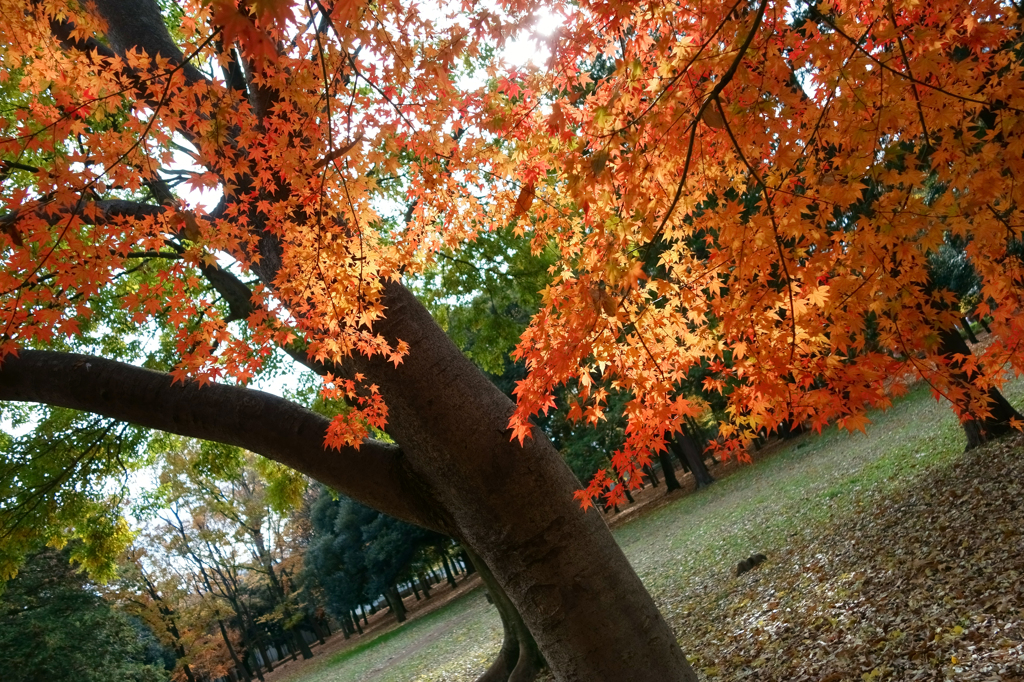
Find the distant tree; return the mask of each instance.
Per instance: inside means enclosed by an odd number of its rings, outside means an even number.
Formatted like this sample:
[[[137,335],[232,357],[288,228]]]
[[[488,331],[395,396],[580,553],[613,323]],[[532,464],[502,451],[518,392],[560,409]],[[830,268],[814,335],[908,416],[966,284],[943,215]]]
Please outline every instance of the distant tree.
[[[323,488],[319,496],[313,501],[310,516],[313,534],[305,555],[306,581],[314,582],[326,597],[328,610],[347,630],[352,628],[353,612],[365,604],[374,603],[383,595],[399,622],[405,621],[405,608],[397,585],[404,580],[414,580],[416,576],[411,570],[418,559],[445,539],[438,534],[397,520]]]
[[[161,682],[169,679],[168,667],[173,667],[174,655],[164,648],[144,623],[114,608],[96,593],[83,573],[70,564],[71,549],[58,550],[47,548],[29,557],[16,578],[9,582],[0,601],[0,651],[3,657],[3,681],[8,682],[39,682],[45,680],[73,680],[77,682]]]

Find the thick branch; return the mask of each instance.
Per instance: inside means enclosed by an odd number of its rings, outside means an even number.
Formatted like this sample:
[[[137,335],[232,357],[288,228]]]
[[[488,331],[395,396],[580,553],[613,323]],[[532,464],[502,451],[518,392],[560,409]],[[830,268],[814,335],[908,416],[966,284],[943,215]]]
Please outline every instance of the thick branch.
[[[403,462],[399,446],[367,439],[360,448],[325,449],[324,440],[330,420],[280,397],[255,390],[217,384],[175,383],[170,375],[94,356],[47,351],[21,350],[17,357],[7,356],[0,367],[0,400],[36,402],[86,411],[114,419],[185,436],[242,447],[296,469],[361,502],[396,517],[443,533],[453,531],[439,516],[438,505],[428,504]]]
[[[156,205],[124,200],[101,200],[97,201],[80,202],[77,206],[58,206],[54,204],[42,204],[34,207],[34,213],[51,224],[57,224],[76,213],[80,215],[86,224],[102,225],[114,219],[127,217],[138,218],[159,214],[166,209]],[[13,226],[26,215],[23,209],[0,216],[0,226]]]
[[[193,65],[185,63],[184,56],[171,36],[164,21],[157,2],[141,2],[137,0],[93,0],[92,4],[97,14],[103,18],[107,24],[106,37],[116,53],[123,55],[129,50],[139,48],[152,57],[159,56],[166,58],[174,65],[182,65],[188,81],[192,83],[207,81],[206,77]]]

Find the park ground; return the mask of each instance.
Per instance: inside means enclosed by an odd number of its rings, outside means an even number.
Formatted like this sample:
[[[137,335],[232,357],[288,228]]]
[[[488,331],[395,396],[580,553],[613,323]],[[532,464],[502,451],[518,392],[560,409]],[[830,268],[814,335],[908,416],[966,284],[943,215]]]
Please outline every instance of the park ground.
[[[1024,682],[1024,436],[1013,436],[963,454],[963,436],[948,406],[934,401],[926,387],[918,387],[887,411],[873,414],[867,434],[829,431],[775,444],[707,489],[676,496],[637,513],[612,531],[674,630],[702,679],[803,681],[944,680]],[[404,624],[343,645],[328,643],[322,656],[276,673],[273,682],[469,682],[485,669],[501,642],[500,620],[482,592],[468,584],[444,604]],[[756,551],[769,558],[757,569],[736,577],[736,563]],[[1007,386],[1007,396],[1019,407],[1024,401],[1024,381]]]

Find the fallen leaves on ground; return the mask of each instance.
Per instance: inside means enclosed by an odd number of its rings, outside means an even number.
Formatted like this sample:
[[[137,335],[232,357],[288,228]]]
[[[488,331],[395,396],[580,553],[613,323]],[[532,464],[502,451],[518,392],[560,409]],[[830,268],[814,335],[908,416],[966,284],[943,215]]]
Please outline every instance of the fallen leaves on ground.
[[[773,680],[826,682],[900,680],[1024,681],[1024,438],[1015,436],[966,454],[949,467],[914,480],[897,492],[866,494],[854,511],[821,526],[819,535],[803,533],[757,569],[737,578],[723,565],[721,574],[682,598],[683,603],[666,614],[695,666],[706,680]]]

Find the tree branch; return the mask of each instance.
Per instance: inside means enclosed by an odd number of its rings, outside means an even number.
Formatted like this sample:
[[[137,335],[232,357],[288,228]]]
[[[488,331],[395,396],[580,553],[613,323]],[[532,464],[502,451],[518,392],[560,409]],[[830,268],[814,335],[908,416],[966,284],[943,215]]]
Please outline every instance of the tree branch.
[[[163,212],[166,208],[156,205],[124,200],[101,200],[92,202],[82,201],[70,206],[59,206],[45,203],[34,206],[31,210],[51,224],[57,224],[74,214],[80,215],[86,224],[102,225],[114,219],[128,217],[138,218],[155,215]],[[15,226],[18,221],[27,214],[23,209],[0,216],[0,227]]]
[[[128,50],[138,48],[152,57],[160,56],[167,59],[176,66],[181,65],[189,83],[208,82],[207,77],[193,65],[185,62],[185,57],[169,32],[156,2],[133,0],[92,0],[91,4],[94,10],[107,24],[106,37],[117,54],[124,55]]]
[[[260,391],[219,384],[175,383],[170,375],[94,356],[50,351],[23,350],[4,359],[0,369],[0,400],[35,402],[86,411],[114,419],[175,434],[241,447],[296,469],[361,502],[396,517],[450,535],[454,528],[440,515],[440,505],[430,503],[405,465],[400,447],[368,439],[357,449],[328,450],[323,443],[331,420],[279,397]]]

